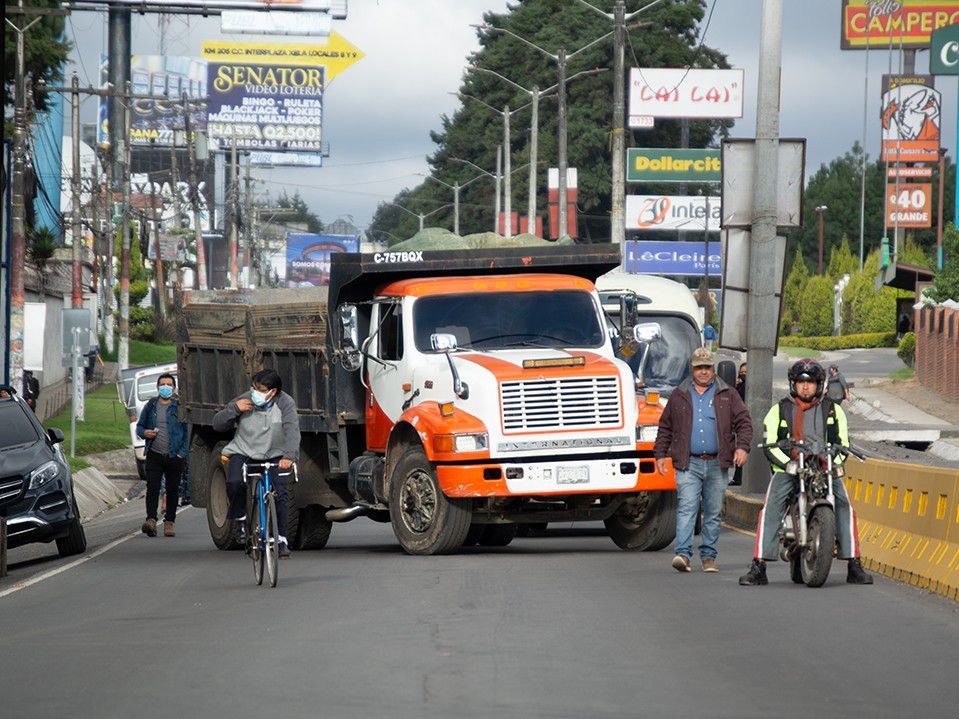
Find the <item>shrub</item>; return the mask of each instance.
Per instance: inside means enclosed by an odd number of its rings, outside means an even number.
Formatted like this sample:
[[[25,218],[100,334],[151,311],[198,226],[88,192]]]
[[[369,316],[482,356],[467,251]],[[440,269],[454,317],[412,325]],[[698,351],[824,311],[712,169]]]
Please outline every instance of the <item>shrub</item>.
[[[150,291],[149,283],[143,279],[130,282],[129,299],[131,310],[140,304]],[[114,293],[116,297],[116,303],[119,307],[120,287],[119,282],[114,288]]]
[[[799,317],[802,334],[806,336],[819,336],[831,334],[833,328],[833,301],[834,293],[832,280],[828,277],[821,277],[817,276],[809,279],[805,287],[805,291],[799,305]]]
[[[856,348],[896,347],[897,343],[895,331],[885,333],[867,333],[851,335],[810,337],[804,336],[782,336],[779,340],[779,346],[785,346],[804,347],[817,350],[826,351]]]
[[[790,272],[786,279],[784,289],[781,327],[791,330],[793,326],[799,323],[802,300],[806,285],[809,279],[809,273],[802,256],[801,249],[797,247]]]
[[[915,333],[909,332],[904,335],[899,343],[897,351],[897,356],[910,368],[914,367],[915,357]]]
[[[896,318],[896,290],[884,286],[877,292],[874,285],[879,272],[879,258],[878,251],[874,251],[865,260],[863,270],[853,274],[843,293],[843,317],[842,328],[844,332],[850,334],[873,333],[886,333],[894,331]]]
[[[832,248],[828,265],[827,274],[835,283],[845,274],[852,274],[856,268],[858,263],[852,254],[849,245],[848,237],[844,234],[840,244]]]

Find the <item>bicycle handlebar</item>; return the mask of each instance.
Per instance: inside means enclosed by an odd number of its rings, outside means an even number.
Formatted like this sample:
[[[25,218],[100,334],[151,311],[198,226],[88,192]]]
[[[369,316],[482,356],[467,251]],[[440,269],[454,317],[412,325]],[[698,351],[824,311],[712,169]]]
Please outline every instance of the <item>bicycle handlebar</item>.
[[[246,478],[249,468],[258,469],[265,473],[275,468],[277,471],[277,476],[283,476],[287,477],[292,476],[294,482],[298,482],[297,463],[292,463],[289,469],[280,469],[279,462],[259,461],[249,461],[244,464],[244,476]]]

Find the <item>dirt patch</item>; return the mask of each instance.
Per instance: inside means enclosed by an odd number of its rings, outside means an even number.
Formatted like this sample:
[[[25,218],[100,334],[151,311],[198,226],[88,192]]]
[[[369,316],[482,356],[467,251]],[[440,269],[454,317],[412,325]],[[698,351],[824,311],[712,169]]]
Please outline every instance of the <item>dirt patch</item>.
[[[934,390],[922,385],[914,379],[899,381],[889,382],[879,385],[881,389],[909,403],[927,413],[959,426],[959,403],[948,399]]]

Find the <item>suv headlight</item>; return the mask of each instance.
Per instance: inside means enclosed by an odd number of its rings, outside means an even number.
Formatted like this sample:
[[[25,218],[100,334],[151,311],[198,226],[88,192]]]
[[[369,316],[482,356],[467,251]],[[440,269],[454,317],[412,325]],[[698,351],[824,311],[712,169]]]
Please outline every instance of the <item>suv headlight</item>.
[[[636,439],[640,442],[655,442],[658,435],[658,425],[638,425],[636,428]]]
[[[488,449],[488,435],[485,433],[465,433],[461,434],[446,434],[433,436],[433,445],[434,451],[438,453],[471,452],[482,451]]]
[[[61,469],[60,465],[54,461],[49,461],[36,469],[29,475],[29,489],[35,489],[40,487],[44,484],[55,479],[59,476]]]

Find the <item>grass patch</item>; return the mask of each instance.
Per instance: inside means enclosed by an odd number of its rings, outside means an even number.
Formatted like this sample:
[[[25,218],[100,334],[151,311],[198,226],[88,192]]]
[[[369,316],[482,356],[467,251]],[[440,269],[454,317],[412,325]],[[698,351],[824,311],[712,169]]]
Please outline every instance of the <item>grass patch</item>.
[[[129,421],[124,406],[118,402],[115,387],[110,383],[85,396],[85,421],[76,423],[75,453],[79,456],[130,447]],[[63,445],[64,453],[68,455],[70,446],[70,404],[54,417],[44,423],[46,428],[56,427],[62,430],[65,436]]]
[[[778,349],[779,353],[791,358],[805,358],[818,359],[822,354],[817,350],[805,347],[786,346],[780,345]]]
[[[914,368],[904,367],[893,371],[888,375],[891,380],[895,382],[909,380],[914,378],[915,372]]]
[[[171,363],[176,361],[176,345],[172,343],[156,343],[137,340],[129,340],[129,363],[131,367],[164,363]],[[104,361],[117,361],[117,352],[108,352],[105,345],[101,342],[100,355]]]
[[[91,464],[81,457],[72,457],[66,456],[69,465],[72,473],[75,473],[83,469],[90,468]],[[69,447],[68,444],[64,455],[68,455],[69,451]]]

